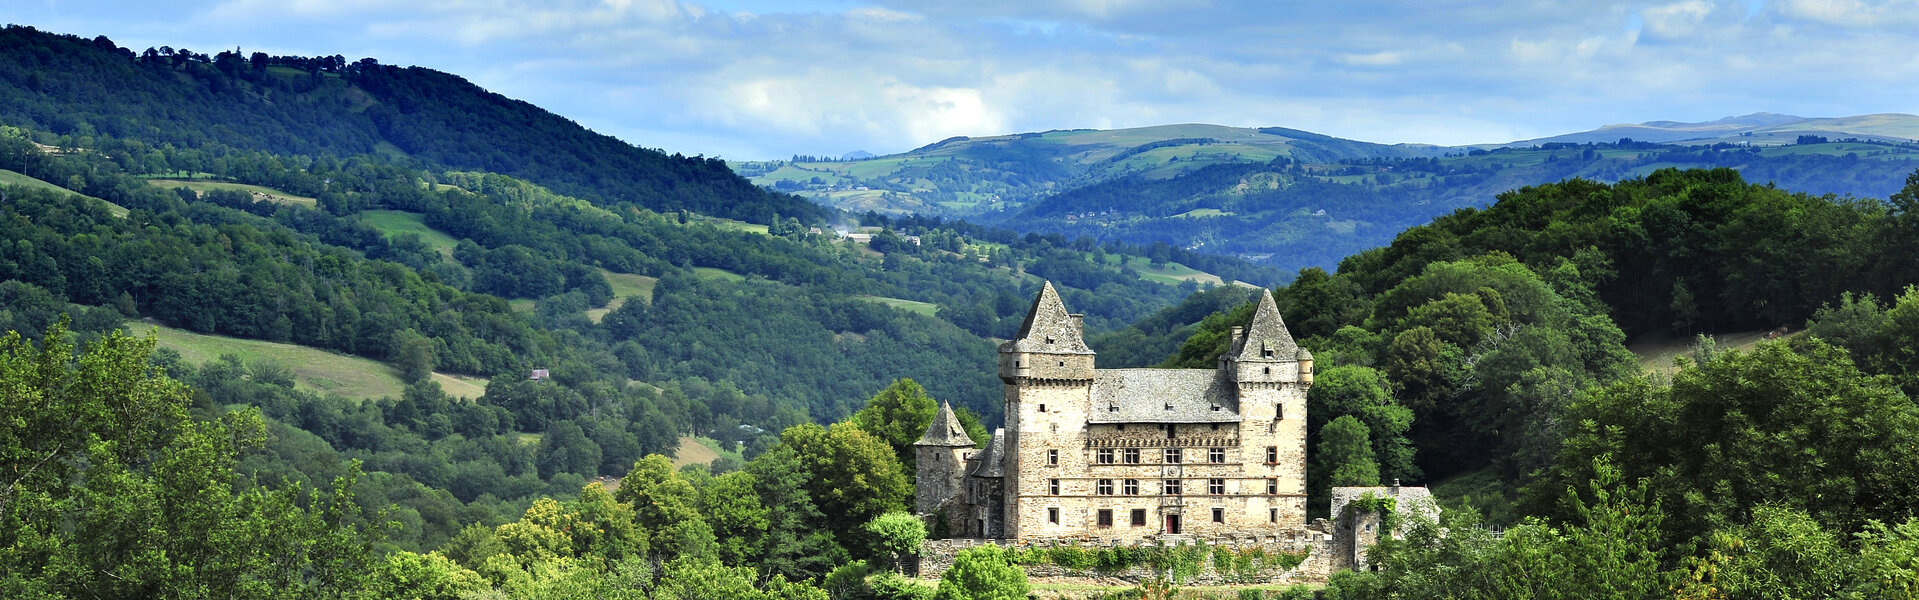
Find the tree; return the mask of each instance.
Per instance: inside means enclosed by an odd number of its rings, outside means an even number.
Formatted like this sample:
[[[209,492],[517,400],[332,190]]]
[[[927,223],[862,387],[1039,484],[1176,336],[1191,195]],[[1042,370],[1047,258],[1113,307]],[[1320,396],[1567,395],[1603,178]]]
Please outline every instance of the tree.
[[[865,533],[859,527],[872,519],[888,512],[904,510],[913,490],[889,445],[848,421],[827,428],[811,424],[796,425],[781,433],[781,443],[793,448],[798,461],[812,477],[807,490],[822,512],[830,517],[826,525],[842,540],[856,540]]]
[[[436,360],[432,341],[414,330],[409,329],[393,335],[393,350],[390,355],[390,359],[401,372],[402,379],[408,383],[418,383],[429,380],[435,367]]]
[[[943,574],[933,600],[1024,600],[1030,589],[1024,570],[1013,562],[1009,552],[993,545],[988,545],[963,550],[955,558],[953,565]]]
[[[919,554],[921,542],[925,539],[927,532],[924,521],[913,515],[901,512],[889,512],[874,519],[863,526],[871,543],[871,553],[873,557],[886,559],[898,571],[902,557]]]
[[[678,557],[711,558],[716,550],[714,533],[698,510],[698,492],[673,467],[669,458],[651,453],[634,464],[632,469],[622,480],[614,498],[633,506],[638,521],[650,534],[650,547],[657,554],[668,559]]]
[[[1526,493],[1538,511],[1551,514],[1555,509],[1538,501],[1575,482],[1594,478],[1588,467],[1596,456],[1610,455],[1626,477],[1649,479],[1653,493],[1670,517],[1665,530],[1668,542],[1701,538],[1720,524],[1744,523],[1755,507],[1769,503],[1803,512],[1831,531],[1857,531],[1869,520],[1894,521],[1919,509],[1903,482],[1919,479],[1919,461],[1912,460],[1912,448],[1919,447],[1919,408],[1884,379],[1861,375],[1844,353],[1816,339],[1795,342],[1799,349],[1780,342],[1764,343],[1751,352],[1723,351],[1708,363],[1679,371],[1667,387],[1641,376],[1580,396],[1567,410],[1565,420],[1573,424],[1557,460]]]
[[[601,461],[601,448],[586,436],[583,430],[571,421],[556,421],[547,427],[536,452],[536,464],[542,478],[549,479],[560,473],[575,473],[585,476],[597,476]]]
[[[1328,474],[1327,479],[1329,486],[1379,486],[1379,472],[1367,429],[1357,418],[1349,415],[1337,418],[1321,429],[1315,469]]]
[[[700,490],[700,511],[711,527],[718,542],[718,557],[725,564],[740,566],[754,564],[761,556],[765,544],[770,515],[757,490],[759,479],[750,472],[737,471],[719,476]]]
[[[383,515],[374,515],[367,526],[352,492],[360,467],[351,462],[326,493],[290,485],[275,489],[245,485],[234,471],[242,450],[265,442],[267,432],[257,412],[246,410],[199,422],[188,418],[189,389],[152,369],[148,361],[156,342],[113,331],[75,356],[63,321],[48,329],[39,348],[13,331],[0,338],[0,435],[0,595],[11,597],[156,597],[185,590],[211,597],[343,597],[361,593],[373,586],[374,546],[388,528]]]
[[[863,430],[887,442],[893,449],[899,461],[907,472],[913,472],[916,464],[913,444],[923,435],[938,411],[938,405],[917,382],[909,378],[899,378],[868,400],[864,408],[854,414],[851,420]]]

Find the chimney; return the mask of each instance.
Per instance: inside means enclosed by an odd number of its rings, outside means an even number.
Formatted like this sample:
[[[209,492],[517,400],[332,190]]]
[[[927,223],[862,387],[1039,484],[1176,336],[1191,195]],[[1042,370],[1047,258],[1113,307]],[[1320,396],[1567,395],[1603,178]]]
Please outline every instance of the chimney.
[[[1068,315],[1072,322],[1074,328],[1082,337],[1084,334],[1084,327],[1083,323],[1084,319],[1084,314],[1070,314]]]

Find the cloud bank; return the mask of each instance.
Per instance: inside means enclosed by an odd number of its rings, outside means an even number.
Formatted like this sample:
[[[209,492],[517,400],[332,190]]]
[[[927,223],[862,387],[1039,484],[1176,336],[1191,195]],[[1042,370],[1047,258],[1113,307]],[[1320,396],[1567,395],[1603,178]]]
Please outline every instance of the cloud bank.
[[[1879,112],[1919,112],[1918,0],[1824,0],[1541,3],[1535,1],[1295,3],[1217,0],[1019,0],[605,1],[465,0],[212,0],[163,6],[123,0],[43,0],[9,9],[0,19],[86,36],[103,34],[136,49],[163,44],[205,51],[236,46],[279,54],[337,54],[446,70],[640,145],[744,160],[851,151],[898,152],[945,138],[1081,127],[1110,128],[1185,122],[1291,127],[1371,141],[1457,144],[1506,141],[1650,119],[1703,120],[1760,111],[1826,116]]]

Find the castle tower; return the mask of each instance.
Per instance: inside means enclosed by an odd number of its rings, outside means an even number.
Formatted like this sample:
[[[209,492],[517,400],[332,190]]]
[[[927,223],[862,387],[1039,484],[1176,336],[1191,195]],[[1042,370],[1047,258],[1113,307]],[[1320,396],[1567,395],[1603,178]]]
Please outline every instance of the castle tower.
[[[1270,292],[1261,289],[1254,317],[1246,328],[1232,327],[1229,349],[1219,358],[1219,367],[1237,388],[1239,409],[1243,418],[1240,430],[1242,447],[1247,454],[1247,473],[1256,478],[1277,479],[1277,493],[1270,496],[1268,509],[1277,511],[1276,523],[1283,526],[1303,526],[1305,522],[1306,424],[1306,396],[1312,381],[1312,356],[1306,349],[1299,347],[1286,328]]]
[[[962,492],[966,473],[966,462],[975,444],[965,430],[948,403],[942,402],[939,410],[921,439],[914,444],[916,461],[916,514],[929,515],[936,513],[947,501]],[[949,515],[950,520],[961,515]]]
[[[1069,314],[1055,288],[1046,281],[1015,338],[999,347],[999,373],[1005,385],[1005,427],[1004,471],[1018,475],[1005,479],[1005,504],[996,537],[1023,539],[1022,532],[1038,531],[1047,518],[1038,510],[1022,510],[1023,505],[1052,497],[1051,485],[1078,486],[1089,484],[1076,478],[1061,482],[1061,473],[1083,472],[1086,467],[1086,427],[1095,372],[1093,351],[1083,341],[1083,315]],[[1062,494],[1091,493],[1087,490],[1064,489]]]

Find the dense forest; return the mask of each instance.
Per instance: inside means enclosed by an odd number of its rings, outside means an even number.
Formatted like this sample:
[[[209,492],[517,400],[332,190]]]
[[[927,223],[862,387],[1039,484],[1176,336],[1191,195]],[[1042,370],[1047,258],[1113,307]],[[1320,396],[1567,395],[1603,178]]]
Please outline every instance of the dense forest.
[[[229,151],[258,151],[282,155],[345,157],[377,153],[400,154],[432,168],[487,171],[522,179],[599,204],[633,203],[657,211],[687,210],[765,224],[777,215],[819,223],[827,213],[807,200],[763,191],[731,173],[722,161],[635,147],[528,104],[490,93],[454,75],[417,67],[399,68],[368,59],[350,63],[341,57],[281,57],[223,51],[215,55],[168,47],[140,52],[121,48],[103,36],[89,40],[9,24],[0,37],[0,107],[10,125],[75,137],[83,146],[101,138],[132,138],[145,144],[140,160],[162,155],[191,172],[221,171],[211,166]],[[318,193],[295,187],[295,193]]]
[[[1910,235],[1919,194],[1919,171],[1886,201],[1819,198],[1743,181],[1734,170],[1663,171],[1611,185],[1579,180],[1514,190],[1486,210],[1465,209],[1400,234],[1392,245],[1349,257],[1333,275],[1311,268],[1274,293],[1291,328],[1324,364],[1308,399],[1313,457],[1308,490],[1320,499],[1332,485],[1372,485],[1395,478],[1432,482],[1448,509],[1442,523],[1415,527],[1408,539],[1381,544],[1381,571],[1336,575],[1327,592],[1358,598],[1488,597],[1765,598],[1913,597],[1919,508],[1901,482],[1919,475],[1919,383],[1909,349],[1919,342],[1918,242]],[[1644,373],[1621,345],[1629,336],[1684,334],[1779,326],[1807,332],[1744,352],[1719,349],[1703,334],[1675,372]],[[1205,365],[1224,348],[1227,325],[1245,320],[1249,305],[1204,318],[1168,366]]]

